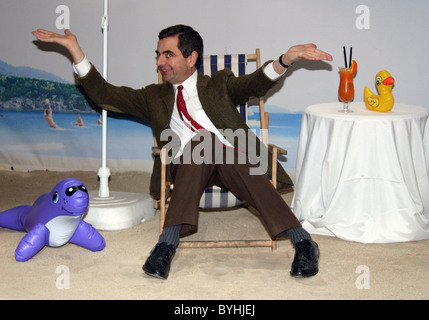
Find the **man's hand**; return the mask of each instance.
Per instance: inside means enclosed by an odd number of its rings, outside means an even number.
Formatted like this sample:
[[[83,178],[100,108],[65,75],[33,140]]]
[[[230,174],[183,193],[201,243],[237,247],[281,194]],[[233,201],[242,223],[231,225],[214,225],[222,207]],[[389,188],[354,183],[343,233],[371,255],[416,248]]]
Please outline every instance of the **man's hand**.
[[[290,48],[282,57],[282,63],[286,65],[290,65],[293,63],[302,59],[318,61],[316,60],[324,60],[331,61],[333,60],[331,55],[323,51],[319,50],[315,44],[306,44],[304,45],[296,45]],[[284,70],[277,59],[274,63],[274,68],[278,73],[282,73]]]
[[[75,64],[77,64],[83,60],[85,56],[84,52],[83,52],[78,43],[76,36],[69,31],[71,30],[65,30],[64,35],[56,33],[43,29],[39,29],[31,33],[40,41],[45,42],[56,43],[66,48],[70,53],[72,57]]]

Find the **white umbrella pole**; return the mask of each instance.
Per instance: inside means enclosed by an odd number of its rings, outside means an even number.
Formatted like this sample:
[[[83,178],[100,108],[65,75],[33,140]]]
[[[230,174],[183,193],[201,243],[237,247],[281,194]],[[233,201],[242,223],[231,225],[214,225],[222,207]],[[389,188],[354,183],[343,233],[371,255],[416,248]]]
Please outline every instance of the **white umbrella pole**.
[[[98,191],[90,191],[90,202],[88,211],[84,219],[96,229],[107,230],[119,230],[127,228],[142,222],[155,216],[155,211],[151,197],[147,194],[129,193],[113,191],[109,193],[108,182],[110,175],[110,170],[106,167],[107,149],[107,112],[103,109],[102,116],[102,167],[98,170],[98,175],[100,179],[100,186],[97,197],[95,193]],[[108,7],[108,0],[104,0],[104,14],[102,18],[103,42],[103,77],[107,82],[107,59]]]
[[[102,112],[102,166],[103,167],[99,168],[98,175],[100,179],[100,183],[99,194],[100,197],[109,197],[109,189],[108,182],[110,175],[110,170],[107,166],[107,111],[103,109]],[[108,0],[104,0],[104,14],[102,18],[103,42],[103,77],[107,82],[107,73],[108,51]]]

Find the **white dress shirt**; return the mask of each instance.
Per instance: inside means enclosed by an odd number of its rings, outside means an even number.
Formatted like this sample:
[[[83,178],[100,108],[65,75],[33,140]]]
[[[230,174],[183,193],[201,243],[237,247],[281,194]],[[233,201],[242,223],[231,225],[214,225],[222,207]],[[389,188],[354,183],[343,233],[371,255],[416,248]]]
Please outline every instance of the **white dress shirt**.
[[[182,83],[183,87],[183,96],[190,116],[203,127],[207,130],[215,134],[224,145],[231,147],[233,146],[231,145],[213,124],[204,111],[198,96],[197,87],[197,81],[198,73],[197,69],[192,75]],[[198,133],[191,130],[189,125],[186,125],[179,116],[178,109],[175,100],[172,116],[170,123],[170,128],[179,136],[181,143],[180,151],[175,155],[175,159],[181,155],[186,144]],[[85,57],[79,64],[73,64],[74,72],[80,77],[84,77],[89,71],[91,67],[89,60]],[[264,67],[264,73],[274,81],[283,74],[278,74],[274,69],[271,62]],[[177,90],[178,84],[173,84],[175,99],[177,99]]]

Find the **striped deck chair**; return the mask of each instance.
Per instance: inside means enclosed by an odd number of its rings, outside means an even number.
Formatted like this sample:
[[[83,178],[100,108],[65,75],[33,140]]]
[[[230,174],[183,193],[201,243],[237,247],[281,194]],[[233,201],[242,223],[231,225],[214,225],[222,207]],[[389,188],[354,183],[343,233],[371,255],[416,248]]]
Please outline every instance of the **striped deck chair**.
[[[219,55],[205,55],[199,70],[206,75],[210,75],[218,70],[229,68],[237,77],[246,73],[247,62],[251,61],[255,62],[257,68],[261,68],[260,50],[256,49],[255,53],[251,54]],[[211,210],[233,208],[243,205],[243,201],[230,192],[215,186],[206,189],[200,200],[200,208],[203,210]],[[229,240],[227,241],[218,240],[214,241],[181,241],[179,247],[254,247],[258,246],[276,248],[276,242],[271,240]],[[260,140],[273,150],[273,184],[276,185],[276,176],[277,154],[287,154],[286,150],[268,144],[268,113],[264,111],[264,98],[260,98],[259,103],[260,125],[261,133]],[[165,164],[166,154],[166,149],[160,151],[162,167],[161,170],[161,195],[159,208],[160,210],[160,232],[162,232],[165,216],[168,204],[168,190],[173,188],[166,180],[166,168]],[[246,103],[237,107],[237,110],[247,123],[248,118],[248,107]]]

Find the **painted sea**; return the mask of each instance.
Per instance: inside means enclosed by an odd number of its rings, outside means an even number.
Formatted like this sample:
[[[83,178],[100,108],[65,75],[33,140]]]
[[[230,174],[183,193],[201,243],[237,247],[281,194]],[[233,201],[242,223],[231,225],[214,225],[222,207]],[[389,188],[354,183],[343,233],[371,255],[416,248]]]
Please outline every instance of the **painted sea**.
[[[84,126],[77,125],[78,113],[53,113],[53,119],[58,128],[50,127],[44,117],[43,112],[0,111],[0,169],[19,168],[33,170],[95,170],[100,166],[102,151],[102,127],[99,123],[99,114],[80,114]],[[121,171],[134,170],[151,170],[153,138],[150,126],[134,118],[108,116],[107,121],[107,166],[112,169]],[[297,149],[302,116],[302,113],[270,113],[269,143],[275,144],[288,150],[288,155],[280,162],[287,171],[295,171]],[[256,113],[249,118],[257,119]],[[252,128],[258,134],[257,127]]]

